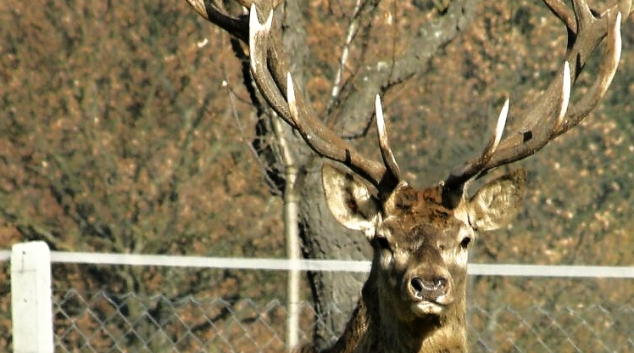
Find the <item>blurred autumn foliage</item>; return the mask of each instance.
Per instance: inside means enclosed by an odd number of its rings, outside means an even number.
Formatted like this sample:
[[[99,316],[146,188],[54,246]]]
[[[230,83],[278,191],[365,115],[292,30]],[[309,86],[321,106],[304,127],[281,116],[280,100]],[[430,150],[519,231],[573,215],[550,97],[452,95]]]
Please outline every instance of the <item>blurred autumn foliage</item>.
[[[252,148],[257,117],[242,78],[241,59],[236,57],[226,34],[197,17],[184,1],[23,1],[9,0],[0,2],[0,249],[27,240],[45,240],[53,250],[218,256],[284,257],[280,198],[267,185],[266,165]],[[398,161],[416,186],[424,186],[443,179],[451,168],[482,147],[491,121],[506,96],[511,97],[512,115],[530,105],[558,70],[566,44],[565,28],[537,1],[482,2],[472,23],[431,58],[427,69],[389,87],[384,102]],[[624,24],[622,63],[610,91],[594,112],[579,126],[521,165],[529,170],[529,189],[523,214],[509,229],[480,237],[474,248],[472,262],[611,265],[634,265],[631,206],[634,202],[634,104],[634,27],[631,20]],[[229,298],[280,296],[284,279],[261,273],[235,273],[231,271],[175,271],[168,268],[143,268],[123,266],[55,265],[55,287],[89,292],[103,290],[142,295],[160,292],[174,299],[188,294]],[[354,5],[336,1],[313,1],[305,5],[306,41],[311,55],[303,58],[305,87],[321,117],[343,107],[329,100]],[[365,58],[390,58],[407,49],[418,25],[444,16],[445,2],[385,0],[373,11],[372,32],[352,44],[342,77],[343,82],[365,74]],[[596,282],[591,289],[550,291],[550,286],[500,279],[474,281],[470,294],[480,306],[495,306],[501,303],[591,303],[599,300],[632,303],[634,292],[617,288],[619,284]],[[9,332],[8,265],[0,264],[0,332]],[[375,136],[371,128],[353,141],[375,154]],[[593,78],[593,66],[580,78],[583,90]],[[343,132],[359,130],[338,121]],[[127,307],[130,316],[141,308]],[[2,334],[0,345],[11,339]]]
[[[236,79],[236,63],[220,61],[226,38],[218,34],[205,41],[203,33],[211,31],[191,15],[184,2],[112,4],[62,0],[37,4],[11,1],[0,4],[0,73],[2,77],[0,129],[0,247],[7,248],[17,241],[45,240],[53,250],[98,252],[224,256],[282,256],[278,199],[269,195],[248,146],[250,129],[241,129],[235,119],[235,106],[223,81]],[[190,271],[187,275],[174,275],[175,269],[119,266],[68,266],[54,266],[55,287],[91,291],[102,289],[140,294],[165,293],[173,299],[186,294],[235,297],[256,292],[241,290],[244,281],[264,283],[256,289],[267,292],[277,287],[261,279],[264,274],[252,274],[238,282],[231,272]],[[10,285],[3,270],[2,293],[5,299]],[[129,315],[138,315],[139,308],[129,307]],[[11,310],[1,310],[5,320]]]

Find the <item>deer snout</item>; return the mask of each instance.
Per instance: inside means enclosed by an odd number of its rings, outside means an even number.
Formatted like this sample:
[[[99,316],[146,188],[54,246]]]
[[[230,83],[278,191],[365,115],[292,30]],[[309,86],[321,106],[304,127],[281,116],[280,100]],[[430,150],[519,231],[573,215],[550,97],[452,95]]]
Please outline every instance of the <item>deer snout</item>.
[[[443,305],[451,304],[454,301],[452,287],[452,283],[450,275],[446,270],[437,269],[434,271],[427,271],[411,276],[408,282],[406,292],[412,302],[428,302]]]
[[[433,292],[441,290],[446,286],[447,279],[443,277],[435,277],[430,280],[426,280],[420,277],[414,277],[411,281],[411,286],[413,290],[416,297],[422,297],[424,292]]]

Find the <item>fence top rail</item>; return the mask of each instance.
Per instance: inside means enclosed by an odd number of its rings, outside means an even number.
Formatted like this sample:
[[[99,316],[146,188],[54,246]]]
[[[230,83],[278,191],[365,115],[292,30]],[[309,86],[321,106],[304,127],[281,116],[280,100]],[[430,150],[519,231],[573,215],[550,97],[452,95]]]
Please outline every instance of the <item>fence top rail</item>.
[[[272,270],[287,271],[291,270],[314,271],[370,272],[370,261],[324,260],[300,260],[253,258],[230,258],[186,256],[124,254],[51,251],[51,263],[76,263],[110,265],[155,266],[230,269],[263,270]],[[469,275],[478,276],[514,276],[537,277],[566,277],[589,278],[627,278],[634,279],[634,267],[549,265],[489,264],[470,264],[468,268]],[[11,251],[0,251],[0,262],[10,260]]]

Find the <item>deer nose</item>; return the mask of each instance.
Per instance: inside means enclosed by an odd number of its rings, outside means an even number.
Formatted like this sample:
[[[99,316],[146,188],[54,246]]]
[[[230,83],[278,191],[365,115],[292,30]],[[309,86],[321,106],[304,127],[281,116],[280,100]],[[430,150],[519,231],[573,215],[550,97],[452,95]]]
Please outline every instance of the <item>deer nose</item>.
[[[415,276],[410,279],[408,286],[408,291],[413,301],[429,301],[436,302],[440,304],[448,304],[452,301],[451,296],[451,284],[449,279],[447,276],[439,275],[433,275],[429,276]]]
[[[420,277],[414,277],[411,281],[411,285],[414,292],[417,296],[420,296],[420,293],[427,292],[437,291],[445,286],[447,282],[447,279],[443,277],[434,277],[430,280],[426,280]]]

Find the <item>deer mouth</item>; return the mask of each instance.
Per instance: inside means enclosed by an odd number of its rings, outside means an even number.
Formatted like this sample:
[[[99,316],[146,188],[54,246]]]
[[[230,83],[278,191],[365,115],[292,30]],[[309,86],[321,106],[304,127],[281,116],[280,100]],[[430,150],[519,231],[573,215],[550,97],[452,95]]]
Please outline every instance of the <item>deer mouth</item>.
[[[452,281],[446,277],[441,276],[437,276],[429,279],[424,279],[421,277],[414,277],[407,283],[406,292],[409,297],[410,303],[410,309],[414,315],[421,317],[428,315],[441,315],[454,300],[452,293]]]
[[[420,317],[428,315],[438,315],[442,314],[445,310],[446,306],[438,303],[426,301],[421,301],[423,302],[412,303],[411,307],[412,311],[415,315]]]
[[[448,307],[452,302],[447,296],[443,295],[438,297],[434,300],[424,300],[418,301],[411,303],[411,309],[413,313],[419,317],[427,315],[441,315]]]

